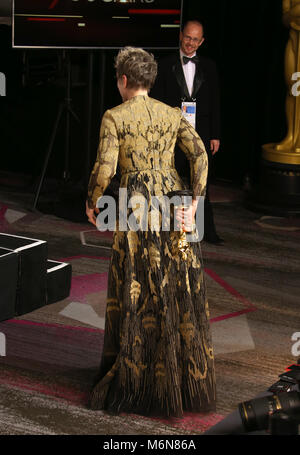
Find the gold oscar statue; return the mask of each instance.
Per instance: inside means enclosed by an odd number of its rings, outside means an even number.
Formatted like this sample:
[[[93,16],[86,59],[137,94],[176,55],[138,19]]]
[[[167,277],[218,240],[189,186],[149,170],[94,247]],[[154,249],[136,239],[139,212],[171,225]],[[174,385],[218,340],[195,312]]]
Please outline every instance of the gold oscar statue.
[[[300,78],[294,73],[300,73],[300,0],[283,0],[283,23],[290,28],[290,34],[285,53],[285,77],[288,90],[286,102],[287,135],[280,143],[274,144],[275,143],[263,145],[263,158],[268,161],[293,165],[300,165],[300,102],[299,88],[295,90],[297,82]]]

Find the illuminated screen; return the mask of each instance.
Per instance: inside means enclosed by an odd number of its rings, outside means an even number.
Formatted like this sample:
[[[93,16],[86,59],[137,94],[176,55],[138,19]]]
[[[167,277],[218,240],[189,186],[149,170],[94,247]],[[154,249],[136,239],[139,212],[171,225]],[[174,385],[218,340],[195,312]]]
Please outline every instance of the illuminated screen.
[[[129,45],[147,48],[178,48],[182,6],[182,0],[45,0],[13,0],[13,47],[62,48],[118,48]]]

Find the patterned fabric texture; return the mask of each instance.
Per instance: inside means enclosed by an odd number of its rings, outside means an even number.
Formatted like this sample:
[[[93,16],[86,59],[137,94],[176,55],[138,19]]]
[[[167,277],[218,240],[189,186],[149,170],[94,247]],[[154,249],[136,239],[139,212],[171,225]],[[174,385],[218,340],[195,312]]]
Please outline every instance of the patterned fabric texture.
[[[127,189],[127,199],[141,195],[146,202],[147,230],[121,230],[118,222],[114,237],[109,273],[104,346],[100,368],[90,398],[90,408],[95,409],[105,409],[112,413],[131,412],[146,415],[171,416],[181,417],[184,411],[200,412],[215,410],[216,395],[215,386],[214,357],[208,320],[209,312],[204,279],[200,242],[191,242],[187,261],[183,261],[178,253],[179,232],[167,232],[153,227],[150,218],[157,215],[161,225],[161,211],[151,211],[153,198],[165,195],[171,191],[184,189],[184,185],[174,167],[174,149],[176,142],[186,154],[191,163],[191,186],[194,198],[205,195],[207,172],[207,155],[202,141],[190,124],[183,118],[179,109],[170,107],[147,96],[138,96],[106,112],[102,120],[97,158],[90,179],[88,191],[88,204],[92,209],[109,184],[119,164],[122,176],[120,186]],[[126,206],[127,220],[140,218],[135,207]]]

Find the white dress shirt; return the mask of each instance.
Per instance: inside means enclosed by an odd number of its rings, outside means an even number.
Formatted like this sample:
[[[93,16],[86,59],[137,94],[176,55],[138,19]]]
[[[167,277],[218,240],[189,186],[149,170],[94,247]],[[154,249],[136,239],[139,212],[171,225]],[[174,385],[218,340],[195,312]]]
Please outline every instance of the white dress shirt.
[[[194,62],[188,62],[187,64],[183,64],[183,60],[182,58],[185,54],[180,50],[180,57],[186,82],[190,96],[191,96],[193,91],[194,79],[196,70],[196,66]],[[195,56],[196,52],[192,55],[187,57],[191,58]]]

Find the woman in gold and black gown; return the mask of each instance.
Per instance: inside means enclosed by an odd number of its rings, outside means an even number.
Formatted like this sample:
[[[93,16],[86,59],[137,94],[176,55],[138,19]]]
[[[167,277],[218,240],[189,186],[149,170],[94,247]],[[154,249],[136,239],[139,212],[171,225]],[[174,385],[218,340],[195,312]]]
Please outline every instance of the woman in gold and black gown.
[[[95,410],[103,409],[113,413],[128,412],[146,415],[171,416],[181,417],[184,411],[193,412],[205,412],[215,410],[216,397],[214,360],[209,323],[209,315],[200,242],[190,242],[188,259],[183,261],[178,252],[178,232],[167,232],[150,228],[146,231],[120,230],[118,224],[114,233],[108,283],[104,345],[99,373],[90,397],[90,407]],[[141,49],[127,48],[120,51],[116,59],[116,70],[119,90],[123,100],[122,104],[105,112],[102,120],[97,158],[89,182],[86,214],[94,225],[96,216],[94,211],[98,198],[102,196],[119,166],[121,173],[120,188],[126,189],[128,200],[135,196],[142,196],[150,208],[153,197],[165,195],[172,191],[184,189],[183,184],[174,166],[174,149],[176,142],[186,154],[191,164],[191,186],[193,193],[193,216],[197,207],[198,196],[204,196],[207,176],[207,155],[202,141],[190,124],[183,118],[180,109],[170,107],[148,96],[148,92],[155,80],[157,67],[152,55]],[[128,219],[133,212],[133,208],[128,208]]]

